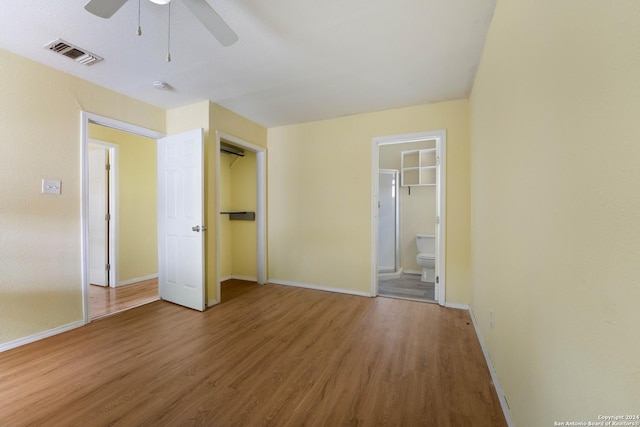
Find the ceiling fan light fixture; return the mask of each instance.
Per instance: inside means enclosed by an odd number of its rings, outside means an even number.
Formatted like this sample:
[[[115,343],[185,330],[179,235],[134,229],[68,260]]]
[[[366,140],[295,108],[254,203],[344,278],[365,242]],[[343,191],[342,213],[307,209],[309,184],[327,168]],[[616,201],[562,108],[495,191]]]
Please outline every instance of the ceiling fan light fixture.
[[[165,5],[169,3],[171,1],[169,0],[149,0],[153,3],[160,5]]]

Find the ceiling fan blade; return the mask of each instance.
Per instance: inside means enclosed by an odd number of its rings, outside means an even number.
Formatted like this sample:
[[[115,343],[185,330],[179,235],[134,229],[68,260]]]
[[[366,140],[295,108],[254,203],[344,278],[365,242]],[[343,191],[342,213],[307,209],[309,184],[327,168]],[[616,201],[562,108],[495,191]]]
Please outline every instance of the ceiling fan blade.
[[[104,18],[109,18],[116,12],[125,4],[127,0],[90,0],[84,7],[87,11],[97,16]]]
[[[205,0],[183,0],[183,2],[195,17],[199,19],[202,23],[223,46],[230,46],[238,40],[238,37],[235,33],[226,23],[211,7]]]

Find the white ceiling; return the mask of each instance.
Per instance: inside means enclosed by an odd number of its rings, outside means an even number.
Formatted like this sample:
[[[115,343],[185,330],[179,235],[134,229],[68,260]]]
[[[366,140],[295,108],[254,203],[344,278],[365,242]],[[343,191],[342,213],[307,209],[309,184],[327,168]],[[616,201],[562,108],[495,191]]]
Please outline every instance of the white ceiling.
[[[3,1],[0,16],[0,47],[116,91],[166,109],[182,106],[208,99],[267,127],[304,122],[467,97],[470,93],[496,0],[206,0],[239,36],[239,42],[223,48],[179,0],[171,1],[171,63],[166,62],[167,32],[167,8],[142,0],[142,36],[137,37],[138,0],[130,0],[108,21],[84,11],[85,0]],[[44,45],[59,38],[106,59],[88,67],[44,49]],[[160,91],[152,87],[153,80],[164,80],[174,88],[169,91]]]

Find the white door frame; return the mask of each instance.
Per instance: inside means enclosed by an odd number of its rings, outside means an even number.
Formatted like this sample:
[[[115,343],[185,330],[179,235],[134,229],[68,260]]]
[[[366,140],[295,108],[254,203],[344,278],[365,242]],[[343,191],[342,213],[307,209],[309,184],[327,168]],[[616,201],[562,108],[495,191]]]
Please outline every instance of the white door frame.
[[[216,224],[216,284],[217,288],[216,299],[208,303],[209,306],[219,303],[221,296],[221,278],[220,273],[221,259],[220,254],[221,242],[219,230],[221,229],[220,210],[220,143],[221,139],[231,142],[235,145],[256,153],[257,202],[256,217],[256,229],[257,234],[256,238],[257,250],[257,284],[265,284],[267,280],[266,251],[266,149],[220,131],[216,131],[216,202],[217,211]]]
[[[109,154],[109,179],[108,184],[109,188],[108,195],[108,205],[110,218],[108,236],[108,254],[110,269],[108,274],[109,282],[109,287],[117,287],[117,271],[119,267],[117,261],[118,251],[118,235],[117,231],[119,226],[118,219],[118,202],[119,181],[118,177],[119,155],[119,145],[108,142],[89,138],[88,142],[88,146],[94,146],[103,148],[107,150]]]
[[[437,301],[439,305],[444,306],[446,302],[445,258],[446,252],[446,130],[433,131],[377,137],[372,139],[372,184],[371,227],[371,296],[377,296],[378,292],[378,214],[379,188],[378,176],[379,170],[379,146],[384,145],[407,143],[429,140],[438,140],[438,154],[439,162],[436,171],[438,184],[436,188],[436,217],[440,219],[436,224],[436,234],[438,238],[438,251],[436,273],[439,278]]]
[[[89,148],[89,124],[91,123],[138,135],[150,138],[157,139],[165,136],[165,134],[160,132],[84,111],[81,111],[81,175],[80,179],[81,185],[81,252],[82,274],[83,310],[84,324],[91,322],[90,313],[89,244],[89,220],[88,222],[89,203],[88,199],[89,195],[88,146]]]

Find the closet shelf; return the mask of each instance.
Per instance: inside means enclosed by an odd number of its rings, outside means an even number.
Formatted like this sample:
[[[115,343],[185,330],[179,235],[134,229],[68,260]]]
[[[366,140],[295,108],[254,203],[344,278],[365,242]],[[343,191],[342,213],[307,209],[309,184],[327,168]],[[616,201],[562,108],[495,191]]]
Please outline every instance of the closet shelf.
[[[255,212],[247,211],[221,211],[220,214],[228,214],[230,220],[241,220],[254,221],[255,219]]]
[[[418,186],[436,186],[436,181],[437,169],[439,162],[437,148],[429,148],[427,149],[409,150],[401,152],[401,186],[405,187]]]

